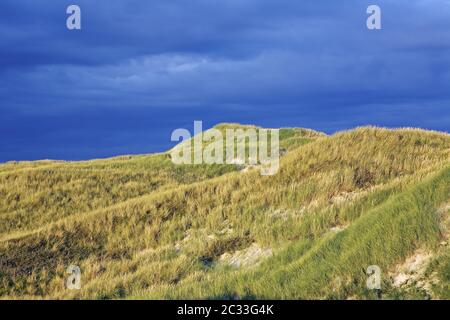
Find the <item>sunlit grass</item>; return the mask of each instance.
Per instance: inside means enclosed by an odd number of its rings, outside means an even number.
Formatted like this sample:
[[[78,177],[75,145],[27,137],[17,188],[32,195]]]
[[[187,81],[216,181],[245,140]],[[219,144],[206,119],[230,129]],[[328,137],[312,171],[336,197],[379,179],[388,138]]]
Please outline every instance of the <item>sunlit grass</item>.
[[[446,134],[410,129],[392,130],[366,127],[329,136],[303,129],[284,129],[280,131],[280,145],[288,152],[282,157],[280,171],[275,176],[263,177],[258,170],[242,171],[235,165],[197,165],[177,166],[172,163],[168,154],[133,156],[81,162],[51,162],[9,163],[0,166],[0,296],[16,298],[179,298],[372,298],[375,294],[365,289],[365,268],[372,263],[388,269],[423,245],[435,251],[441,235],[436,207],[450,199],[450,137]],[[223,254],[244,250],[253,243],[272,250],[273,256],[252,267],[233,268],[220,262]],[[73,263],[82,269],[82,289],[74,292],[65,288],[66,268]],[[436,288],[436,295],[444,297],[448,255],[439,254],[435,269],[444,283]],[[396,297],[396,291],[390,288],[384,294]],[[220,125],[222,131],[231,125]]]

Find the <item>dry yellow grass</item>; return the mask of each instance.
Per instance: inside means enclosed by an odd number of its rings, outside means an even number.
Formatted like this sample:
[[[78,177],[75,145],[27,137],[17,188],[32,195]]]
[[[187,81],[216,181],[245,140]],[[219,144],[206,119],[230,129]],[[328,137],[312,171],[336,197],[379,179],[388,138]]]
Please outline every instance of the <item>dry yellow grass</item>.
[[[361,275],[355,270],[371,258],[386,267],[399,261],[420,243],[433,247],[440,239],[439,228],[435,228],[434,208],[449,197],[450,138],[448,134],[412,129],[391,130],[371,127],[365,127],[328,136],[304,129],[287,129],[280,131],[281,146],[289,152],[282,157],[280,171],[275,176],[261,177],[258,170],[242,172],[232,165],[174,166],[166,154],[69,163],[51,161],[0,165],[0,295],[9,298],[181,298],[261,297],[280,298],[344,298],[354,295],[370,297],[372,293],[354,285],[345,285],[337,289],[325,285],[317,291],[317,284],[330,282],[330,277],[339,276],[346,279],[346,283],[361,283]],[[254,243],[273,250],[274,255],[255,268],[235,270],[219,263],[220,256],[250,247]],[[66,268],[70,265],[79,265],[82,271],[82,289],[74,292],[65,288]],[[384,258],[377,239],[382,239],[388,250]],[[394,297],[402,295],[387,285],[387,292]],[[335,268],[327,268],[332,263],[340,264]],[[359,256],[358,249],[368,254]],[[221,130],[230,125],[220,125]],[[324,275],[315,271],[323,269]]]

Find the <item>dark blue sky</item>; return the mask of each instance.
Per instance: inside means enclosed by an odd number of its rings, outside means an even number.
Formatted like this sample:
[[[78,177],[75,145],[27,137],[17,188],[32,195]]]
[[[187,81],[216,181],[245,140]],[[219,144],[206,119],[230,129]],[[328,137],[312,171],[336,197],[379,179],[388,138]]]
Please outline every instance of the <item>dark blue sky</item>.
[[[0,161],[41,159],[46,158],[75,160],[126,154],[162,151],[171,146],[170,133],[180,127],[192,130],[193,120],[203,120],[206,127],[222,122],[241,122],[273,127],[290,126],[308,127],[330,133],[340,130],[368,124],[392,127],[411,126],[450,132],[450,0],[385,0],[381,1],[289,0],[95,0],[0,0]],[[383,30],[370,32],[366,27],[366,10],[369,3],[381,6]],[[71,4],[80,5],[82,12],[82,31],[69,31],[66,27],[66,7]]]

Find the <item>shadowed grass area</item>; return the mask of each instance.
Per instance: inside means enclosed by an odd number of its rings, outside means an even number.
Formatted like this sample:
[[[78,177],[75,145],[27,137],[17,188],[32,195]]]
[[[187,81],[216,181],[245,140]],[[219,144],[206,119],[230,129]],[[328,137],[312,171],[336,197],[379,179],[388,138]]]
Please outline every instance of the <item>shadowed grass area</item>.
[[[281,129],[280,144],[285,150],[278,175],[264,177],[255,169],[244,170],[232,165],[175,166],[167,154],[116,158],[75,163],[7,164],[0,167],[0,295],[14,298],[186,298],[372,298],[375,294],[364,289],[367,266],[376,264],[386,271],[422,245],[435,251],[441,236],[436,208],[450,198],[450,137],[446,134],[413,129],[392,130],[366,127],[329,136],[303,129]],[[227,264],[224,256],[246,251],[251,246],[274,254],[254,265],[237,268]],[[74,292],[65,288],[66,268],[73,263],[82,269],[82,289]],[[442,283],[435,286],[436,297],[444,296],[448,255],[438,254],[435,266]],[[395,297],[396,293],[387,282],[384,295]],[[220,131],[237,125],[218,125]]]

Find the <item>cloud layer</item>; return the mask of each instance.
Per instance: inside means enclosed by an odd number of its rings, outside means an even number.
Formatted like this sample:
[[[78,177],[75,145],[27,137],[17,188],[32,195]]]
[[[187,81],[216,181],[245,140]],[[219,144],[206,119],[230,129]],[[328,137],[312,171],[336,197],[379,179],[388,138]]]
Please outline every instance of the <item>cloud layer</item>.
[[[109,1],[75,1],[82,8],[82,31],[68,31],[65,26],[67,1],[3,0],[0,6],[0,126],[0,160],[51,158],[80,159],[126,153],[139,153],[162,150],[169,147],[171,130],[192,125],[193,120],[204,120],[207,126],[228,120],[271,126],[303,126],[331,132],[359,125],[413,126],[450,131],[450,0],[376,1],[382,9],[383,31],[370,31],[365,28],[367,1],[354,0],[350,1],[227,0]]]

